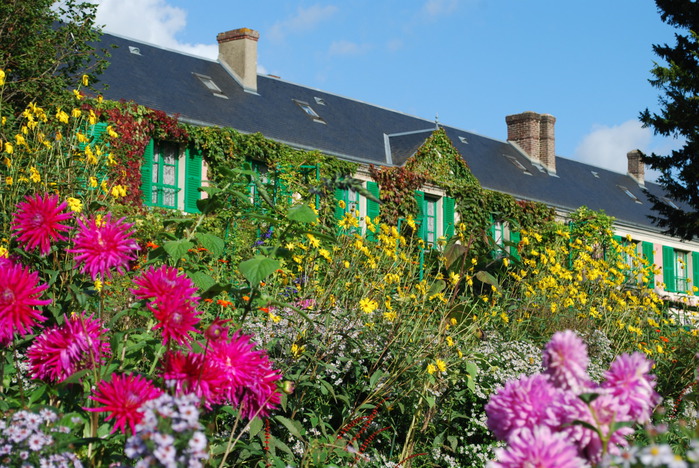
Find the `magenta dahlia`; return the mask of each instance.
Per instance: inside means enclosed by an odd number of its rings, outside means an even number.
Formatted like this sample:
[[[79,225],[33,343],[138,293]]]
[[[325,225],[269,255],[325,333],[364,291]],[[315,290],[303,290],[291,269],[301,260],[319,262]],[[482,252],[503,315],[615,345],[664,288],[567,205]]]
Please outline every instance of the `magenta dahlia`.
[[[34,340],[27,353],[32,373],[34,378],[43,379],[55,382],[61,382],[77,371],[83,369],[90,369],[103,365],[111,352],[106,334],[108,330],[103,327],[101,321],[83,313],[79,315],[75,314],[65,319],[65,323],[45,330]]]
[[[530,376],[523,376],[517,380],[508,382],[492,396],[485,407],[488,427],[498,439],[507,441],[512,435],[525,427],[531,429],[537,426],[549,424],[547,412],[550,406],[562,397],[562,390],[558,389],[544,376],[540,374]]]
[[[114,433],[118,428],[125,434],[127,425],[133,435],[136,431],[136,425],[142,421],[143,417],[141,406],[146,402],[160,396],[163,392],[155,386],[149,379],[136,375],[122,375],[113,373],[110,381],[103,380],[99,382],[96,392],[90,399],[104,406],[83,409],[93,412],[109,412],[105,422],[114,419],[114,426],[111,432]]]
[[[51,243],[57,240],[67,240],[63,233],[71,228],[60,223],[72,218],[72,213],[63,211],[67,206],[66,202],[60,203],[57,195],[46,194],[42,195],[37,194],[33,196],[26,196],[24,201],[17,204],[17,210],[13,215],[11,225],[19,242],[24,244],[25,250],[30,250],[38,247],[42,256],[48,254],[51,248]]]
[[[487,468],[520,468],[524,467],[549,468],[580,468],[589,467],[585,460],[579,457],[575,446],[568,442],[563,434],[553,432],[546,425],[532,428],[526,427],[510,438],[507,447],[495,449],[496,461],[487,463]]]
[[[15,333],[23,336],[31,332],[31,327],[37,322],[42,322],[47,319],[34,307],[51,304],[51,299],[40,299],[41,295],[48,285],[38,283],[38,273],[30,272],[28,268],[9,260],[4,260],[0,269],[0,343],[7,344],[11,341]]]
[[[198,304],[199,298],[195,295],[197,290],[190,278],[183,274],[181,274],[177,268],[164,265],[156,268],[152,266],[142,272],[141,274],[134,278],[133,283],[138,287],[131,290],[134,295],[140,299],[152,300],[165,298],[174,295],[185,298],[194,304]]]
[[[213,361],[201,354],[191,352],[187,353],[177,352],[167,352],[164,358],[164,367],[163,378],[168,384],[173,386],[177,395],[184,395],[190,393],[194,393],[202,400],[205,407],[210,408],[214,404],[222,403],[227,381],[219,366]]]
[[[171,340],[181,345],[187,346],[191,339],[190,332],[197,332],[195,325],[201,320],[196,316],[201,313],[196,310],[188,300],[174,294],[168,297],[163,297],[151,302],[147,304],[148,309],[152,312],[158,323],[152,329],[161,329],[163,345],[165,345]]]
[[[655,406],[660,403],[661,398],[654,388],[656,384],[654,376],[650,374],[653,364],[652,360],[647,359],[640,351],[632,354],[623,354],[617,357],[608,370],[604,374],[605,380],[602,384],[603,388],[610,392],[616,398],[628,406],[629,417],[633,420],[643,423],[648,422]]]
[[[85,221],[78,219],[78,232],[74,240],[74,248],[67,250],[76,254],[75,261],[83,264],[81,272],[90,274],[93,280],[100,276],[111,277],[113,268],[117,268],[118,273],[123,274],[128,263],[136,258],[136,253],[139,249],[137,242],[131,237],[133,224],[124,222],[124,218],[112,222],[111,215],[107,214],[103,219],[91,218]]]
[[[588,376],[587,369],[589,360],[585,343],[571,330],[555,333],[544,349],[542,363],[545,373],[549,378],[553,385],[564,390],[570,390],[576,393],[582,393],[593,384]]]
[[[265,416],[280,403],[280,394],[277,387],[277,383],[281,378],[279,371],[274,369],[266,353],[261,350],[255,350],[250,336],[242,334],[239,329],[229,339],[210,342],[207,358],[212,360],[219,368],[225,377],[227,383],[223,396],[225,401],[238,407],[243,417],[250,419],[256,415]]]

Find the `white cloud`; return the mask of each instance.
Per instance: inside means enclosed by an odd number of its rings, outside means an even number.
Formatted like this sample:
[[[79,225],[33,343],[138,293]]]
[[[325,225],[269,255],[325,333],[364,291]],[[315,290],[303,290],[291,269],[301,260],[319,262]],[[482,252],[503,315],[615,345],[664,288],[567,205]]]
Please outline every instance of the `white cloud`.
[[[319,23],[328,19],[334,15],[338,10],[337,6],[329,5],[323,6],[319,5],[315,5],[308,8],[298,8],[296,15],[274,24],[269,30],[266,35],[271,40],[280,42],[289,34],[295,34],[305,32],[312,29]]]
[[[329,53],[331,56],[342,55],[358,55],[362,54],[370,49],[372,47],[368,44],[358,44],[350,41],[343,40],[332,42],[329,48]]]
[[[459,0],[428,0],[423,7],[423,11],[428,15],[432,17],[440,16],[449,14],[453,12],[458,8],[459,4]]]
[[[169,5],[166,0],[94,0],[98,4],[96,23],[104,26],[104,31],[133,38],[164,47],[214,59],[218,56],[218,48],[216,44],[192,44],[180,42],[175,35],[185,29],[188,15],[185,10]]]
[[[631,120],[616,126],[610,126],[595,125],[590,133],[585,137],[575,150],[574,158],[579,161],[617,172],[626,174],[628,168],[626,154],[635,148],[647,153],[652,140],[652,131],[648,128],[643,128],[640,122]]]

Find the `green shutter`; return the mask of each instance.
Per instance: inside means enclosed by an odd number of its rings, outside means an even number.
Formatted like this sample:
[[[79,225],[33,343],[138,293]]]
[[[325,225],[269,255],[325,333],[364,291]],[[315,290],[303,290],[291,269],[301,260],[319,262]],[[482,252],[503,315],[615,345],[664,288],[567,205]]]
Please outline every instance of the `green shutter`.
[[[520,258],[519,252],[518,252],[517,248],[519,243],[521,239],[521,235],[520,232],[516,231],[510,231],[510,241],[513,245],[510,246],[510,252],[511,256],[519,260]]]
[[[443,234],[447,239],[451,238],[454,234],[455,214],[454,216],[455,200],[450,197],[443,197]]]
[[[417,212],[416,223],[418,223],[418,237],[425,240],[427,228],[426,224],[425,213],[425,203],[424,192],[420,191],[415,191],[415,198],[417,206]]]
[[[694,287],[699,287],[699,252],[691,252],[692,270],[692,281],[691,286],[689,289],[691,293]]]
[[[642,252],[643,256],[654,271],[655,268],[653,266],[655,262],[654,259],[654,246],[652,243],[643,241],[642,244]],[[655,288],[655,282],[654,275],[653,272],[646,285],[650,288]]]
[[[186,148],[185,153],[186,160],[185,163],[185,176],[184,199],[184,210],[189,213],[200,213],[196,203],[201,197],[199,190],[202,184],[202,164],[203,158],[200,150],[192,146]]]
[[[674,273],[675,260],[674,249],[671,247],[663,246],[662,250],[663,254],[663,280],[665,284],[665,290],[669,292],[676,292],[675,281],[675,271]]]
[[[142,182],[141,186],[143,202],[147,205],[152,206],[152,181],[153,161],[154,141],[151,139],[145,148],[141,165],[141,174]]]
[[[335,199],[334,212],[334,216],[337,221],[342,220],[346,211],[346,208],[343,209],[338,202],[343,201],[347,204],[348,194],[348,189],[342,189],[336,188],[334,191]]]
[[[380,214],[380,205],[378,202],[368,199],[366,201],[366,216],[370,218],[372,223],[376,221]],[[366,185],[368,192],[378,199],[380,199],[380,194],[379,185],[375,182],[369,180]],[[372,232],[367,229],[366,236],[368,240],[374,241],[377,239],[378,223],[376,227],[377,232]]]

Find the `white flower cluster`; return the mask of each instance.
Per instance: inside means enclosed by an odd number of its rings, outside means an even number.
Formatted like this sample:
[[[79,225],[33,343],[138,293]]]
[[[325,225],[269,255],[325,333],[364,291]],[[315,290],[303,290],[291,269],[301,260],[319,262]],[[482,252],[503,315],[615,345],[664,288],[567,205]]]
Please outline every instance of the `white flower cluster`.
[[[52,410],[42,409],[39,413],[23,410],[15,412],[8,421],[0,420],[0,468],[11,467],[79,468],[83,466],[79,459],[71,452],[54,453],[56,446],[53,433],[70,433],[70,428],[53,424],[59,419]]]
[[[158,466],[169,468],[187,467],[196,468],[204,466],[202,460],[208,459],[206,435],[201,431],[201,426],[199,422],[198,398],[193,394],[186,395],[179,397],[174,397],[164,394],[159,397],[145,403],[141,409],[144,414],[142,422],[136,426],[136,433],[127,440],[124,454],[131,459],[139,459],[134,468]]]

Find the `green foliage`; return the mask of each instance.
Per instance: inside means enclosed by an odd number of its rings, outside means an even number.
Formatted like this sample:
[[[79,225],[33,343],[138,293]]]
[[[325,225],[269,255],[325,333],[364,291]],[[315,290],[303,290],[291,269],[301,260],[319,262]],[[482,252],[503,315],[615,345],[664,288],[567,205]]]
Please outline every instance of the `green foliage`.
[[[0,70],[4,70],[7,83],[2,103],[14,110],[3,109],[5,115],[21,112],[31,101],[43,106],[65,103],[70,89],[77,88],[83,74],[88,73],[93,77],[99,75],[107,65],[106,60],[98,55],[93,45],[101,36],[95,21],[96,4],[76,0],[67,0],[59,2],[52,0],[8,0],[0,3]]]
[[[699,91],[699,57],[697,53],[699,46],[699,4],[690,0],[655,0],[663,21],[678,29],[675,45],[654,45],[653,50],[666,64],[654,64],[649,82],[661,92],[659,113],[652,113],[647,109],[641,113],[640,120],[645,126],[653,128],[656,134],[682,139],[683,147],[666,155],[644,155],[643,161],[653,169],[660,171],[659,183],[670,197],[686,205],[679,208],[673,207],[661,198],[646,192],[653,204],[653,209],[659,214],[653,220],[669,234],[689,240],[699,235],[698,213],[699,209],[699,193],[696,188],[699,181],[699,109],[696,104]]]

